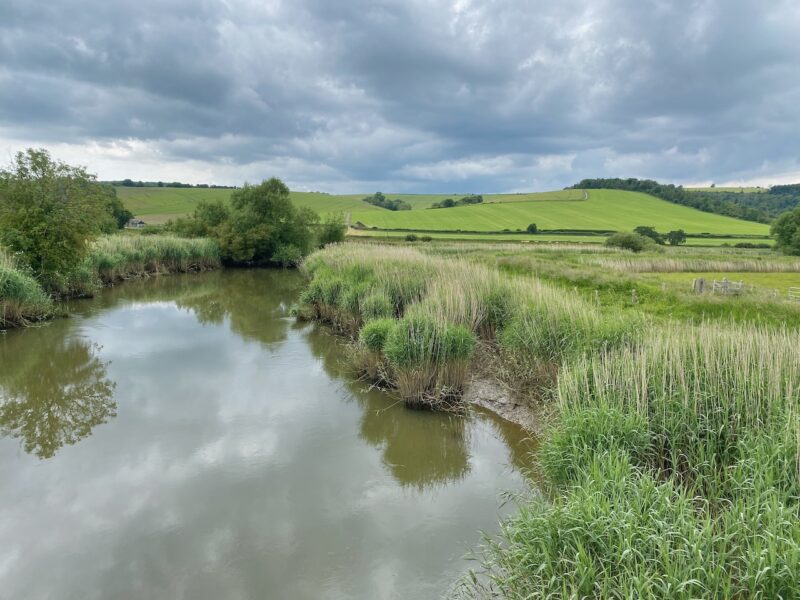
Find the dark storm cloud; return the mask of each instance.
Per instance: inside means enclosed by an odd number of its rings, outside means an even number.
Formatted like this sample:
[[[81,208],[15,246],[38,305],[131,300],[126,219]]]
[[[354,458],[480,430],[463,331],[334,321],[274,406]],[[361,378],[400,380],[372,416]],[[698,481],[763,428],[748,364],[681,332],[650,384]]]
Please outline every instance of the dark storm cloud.
[[[131,168],[150,153],[182,174],[182,165],[193,164],[219,181],[279,174],[297,186],[461,190],[487,191],[561,186],[587,176],[620,175],[687,181],[800,177],[800,45],[796,40],[800,11],[796,1],[716,0],[676,2],[657,0],[567,0],[557,3],[516,0],[431,2],[418,0],[175,1],[102,2],[98,0],[70,0],[53,3],[0,0],[0,137],[71,148],[136,146],[129,158]]]

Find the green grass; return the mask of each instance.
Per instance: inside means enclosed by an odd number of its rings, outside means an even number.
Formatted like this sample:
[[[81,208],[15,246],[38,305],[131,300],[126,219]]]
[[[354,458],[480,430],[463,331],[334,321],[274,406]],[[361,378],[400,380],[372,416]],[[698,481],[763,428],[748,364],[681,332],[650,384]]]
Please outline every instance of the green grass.
[[[630,254],[604,248],[475,244],[435,242],[414,247],[360,243],[339,244],[313,254],[303,267],[311,279],[303,298],[309,313],[329,321],[354,336],[352,355],[364,374],[396,388],[414,406],[462,390],[472,370],[505,381],[516,395],[515,402],[539,406],[549,430],[538,455],[543,493],[535,494],[483,549],[483,576],[467,576],[455,593],[467,598],[717,598],[798,598],[800,593],[800,421],[798,410],[800,363],[796,360],[798,319],[756,326],[755,321],[690,323],[649,318],[642,306],[651,300],[674,307],[690,301],[636,284],[642,293],[638,302],[608,305],[592,292],[618,291],[630,299],[630,275],[602,263],[603,255],[620,258]],[[669,269],[695,265],[700,260],[747,264],[759,270],[785,267],[765,252],[676,249]],[[740,299],[714,299],[723,313],[738,304]],[[773,312],[776,304],[758,305],[758,312]],[[657,261],[664,255],[656,253],[634,260]]]
[[[161,224],[170,219],[190,214],[200,201],[228,201],[232,190],[228,189],[182,188],[139,188],[118,186],[116,192],[129,210],[149,224]],[[362,201],[367,194],[333,195],[320,192],[303,192],[291,191],[291,197],[296,206],[307,207],[324,216],[329,214],[338,213],[390,212]],[[564,200],[583,200],[584,192],[577,190],[565,190],[552,192],[511,194],[491,194],[483,196],[486,203]],[[399,198],[409,203],[414,210],[425,209],[446,198],[460,198],[468,193],[447,195],[443,194],[386,194],[391,198]]]
[[[508,194],[486,194],[484,204],[444,209],[426,209],[432,204],[448,197],[457,198],[466,194],[386,194],[392,198],[398,198],[410,203],[414,210],[393,212],[370,205],[360,200],[367,194],[333,195],[317,192],[291,192],[292,201],[298,206],[307,207],[324,216],[333,213],[349,214],[351,223],[361,222],[370,227],[424,231],[445,231],[438,236],[464,236],[466,232],[495,232],[523,230],[533,221],[541,229],[605,230],[630,230],[639,225],[653,225],[660,231],[683,229],[688,233],[705,233],[736,236],[769,236],[769,226],[704,212],[667,202],[644,194],[613,190],[563,190],[540,193]],[[172,218],[190,214],[200,201],[228,201],[232,190],[224,189],[172,188],[137,188],[117,187],[118,194],[128,209],[150,224],[161,224]],[[748,240],[689,239],[691,245],[718,245]],[[563,241],[598,241],[591,238],[587,240],[572,239]],[[363,232],[370,235],[384,232]],[[388,232],[389,237],[397,232]]]
[[[150,224],[159,224],[171,219],[192,213],[199,202],[228,201],[232,190],[228,189],[159,188],[148,188],[116,187],[117,193],[127,209]]]
[[[391,211],[352,212],[351,223],[362,222],[367,226],[385,229],[400,229],[458,231],[495,231],[525,229],[529,223],[536,223],[539,229],[610,230],[631,230],[638,225],[651,225],[664,232],[674,229],[683,229],[688,233],[700,233],[769,236],[769,226],[708,213],[664,201],[641,193],[612,190],[591,190],[587,201],[542,201],[493,203],[435,210],[389,212]]]
[[[648,276],[648,280],[665,281],[681,285],[687,289],[691,287],[693,280],[697,278],[704,278],[709,282],[726,278],[732,281],[741,281],[748,287],[760,288],[769,291],[776,290],[784,297],[790,287],[800,287],[800,272],[792,273],[770,272],[766,273],[754,272],[677,272],[675,273],[664,273]]]
[[[355,238],[366,238],[378,240],[402,240],[409,233],[415,233],[418,237],[428,236],[435,240],[448,240],[494,242],[502,241],[523,243],[567,243],[600,244],[605,242],[606,236],[598,235],[552,234],[500,233],[454,233],[428,232],[418,230],[412,231],[363,230],[349,229],[348,236]],[[773,244],[773,240],[769,238],[688,238],[685,245],[699,247],[720,247],[725,245],[732,246],[738,242],[761,243]]]

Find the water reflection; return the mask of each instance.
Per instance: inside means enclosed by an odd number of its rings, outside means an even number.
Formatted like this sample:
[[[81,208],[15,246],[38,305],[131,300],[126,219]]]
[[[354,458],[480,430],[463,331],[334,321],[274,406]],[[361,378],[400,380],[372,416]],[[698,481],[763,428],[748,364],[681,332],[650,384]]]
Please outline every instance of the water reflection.
[[[220,324],[228,318],[232,330],[246,339],[255,340],[268,345],[283,341],[286,337],[289,321],[280,317],[288,316],[288,309],[296,298],[302,285],[302,278],[297,272],[270,270],[244,270],[235,272],[224,272],[217,274],[217,284],[207,293],[177,299],[178,306],[190,309],[195,312],[199,321],[204,324]]]
[[[498,493],[525,487],[516,465],[522,458],[519,429],[482,413],[466,419],[407,410],[389,396],[352,381],[341,368],[348,346],[321,327],[294,324],[285,314],[301,280],[292,272],[236,271],[128,283],[75,306],[76,317],[0,338],[0,399],[21,404],[34,395],[54,404],[59,417],[70,412],[60,404],[65,393],[80,392],[66,421],[85,434],[97,418],[110,420],[67,451],[56,452],[59,444],[32,443],[31,451],[56,455],[45,462],[19,451],[16,439],[0,441],[0,598],[103,600],[110,598],[297,598],[410,599],[438,597],[467,566],[460,559],[479,539],[478,530],[492,531],[510,507],[499,508]],[[26,405],[9,411],[5,431],[23,439],[54,421],[47,411]],[[60,382],[55,394],[35,378]],[[34,426],[21,425],[32,414]]]
[[[116,416],[116,405],[113,399],[114,383],[107,378],[106,365],[98,359],[96,346],[80,338],[67,338],[58,332],[64,328],[44,328],[25,332],[29,337],[28,343],[11,345],[0,340],[0,423],[2,435],[19,438],[25,451],[44,459],[52,457],[62,446],[74,444],[90,435],[94,428]]]
[[[367,390],[365,383],[351,380],[345,363],[346,353],[345,344],[323,327],[312,327],[307,334],[307,339],[313,354],[320,359],[329,375],[342,381],[363,412],[359,431],[362,439],[382,451],[382,461],[395,480],[401,485],[419,489],[432,488],[463,479],[470,470],[468,417],[405,409],[401,401],[391,404],[386,394],[375,390]]]

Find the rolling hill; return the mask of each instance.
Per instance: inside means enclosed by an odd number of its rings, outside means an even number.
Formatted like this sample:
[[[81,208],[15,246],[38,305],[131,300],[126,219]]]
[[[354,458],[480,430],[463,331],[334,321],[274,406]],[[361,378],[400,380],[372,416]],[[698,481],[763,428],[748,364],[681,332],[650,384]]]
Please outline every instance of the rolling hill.
[[[428,209],[433,203],[449,197],[459,198],[461,194],[437,195],[386,194],[391,198],[399,198],[411,203],[413,210],[392,212],[363,202],[365,194],[333,195],[317,192],[291,192],[291,198],[296,205],[311,208],[322,215],[340,213],[349,215],[351,223],[362,222],[367,228],[425,231],[476,232],[495,232],[524,230],[530,222],[545,230],[630,230],[639,225],[651,225],[664,232],[674,229],[684,229],[687,233],[740,236],[769,236],[769,226],[705,212],[665,201],[643,193],[604,189],[582,190],[572,189],[552,192],[517,194],[485,194],[483,204],[441,209]],[[200,201],[229,200],[231,189],[177,188],[136,188],[120,187],[116,189],[124,204],[137,216],[154,225],[191,213]]]
[[[642,193],[612,190],[590,190],[586,201],[549,200],[489,203],[445,209],[395,212],[385,211],[356,211],[351,213],[351,223],[362,222],[365,226],[383,229],[408,229],[420,231],[470,231],[481,232],[525,229],[529,223],[536,223],[540,230],[630,230],[639,225],[655,226],[659,231],[682,229],[691,234],[742,235],[769,236],[769,226],[714,214],[667,202]]]

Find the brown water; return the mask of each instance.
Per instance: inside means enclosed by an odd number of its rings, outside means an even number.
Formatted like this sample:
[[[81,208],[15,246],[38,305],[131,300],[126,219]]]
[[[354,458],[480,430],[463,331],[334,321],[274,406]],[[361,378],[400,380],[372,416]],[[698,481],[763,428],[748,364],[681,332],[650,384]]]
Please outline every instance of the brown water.
[[[481,540],[479,531],[496,532],[499,518],[513,508],[502,504],[501,492],[522,490],[530,447],[520,429],[485,412],[463,417],[408,411],[390,395],[349,380],[340,365],[346,347],[322,326],[296,324],[287,314],[303,283],[296,273],[261,270],[172,277],[122,285],[71,307],[75,316],[0,337],[0,599],[77,599],[184,598],[188,599],[437,598],[472,564],[462,557]]]

